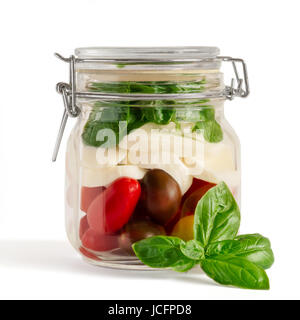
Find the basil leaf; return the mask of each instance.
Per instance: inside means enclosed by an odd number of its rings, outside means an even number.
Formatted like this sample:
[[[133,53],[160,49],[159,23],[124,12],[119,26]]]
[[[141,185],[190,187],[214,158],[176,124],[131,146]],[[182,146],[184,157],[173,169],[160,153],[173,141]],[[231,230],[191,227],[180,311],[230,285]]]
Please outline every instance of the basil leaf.
[[[226,240],[218,242],[213,243],[209,245],[206,251],[206,257],[212,257],[220,255],[229,255],[241,257],[245,258],[249,261],[254,263],[264,269],[270,268],[274,261],[274,257],[272,249],[271,250],[269,239],[265,238],[260,235],[247,235],[244,239],[240,240]]]
[[[208,121],[200,121],[196,123],[192,130],[193,132],[197,130],[203,130],[204,139],[209,142],[214,143],[215,143],[219,142],[223,140],[223,132],[221,127],[217,121],[215,120],[210,120]]]
[[[214,120],[215,118],[215,110],[213,108],[209,107],[205,108],[203,108],[203,109],[199,111],[200,119],[202,121]]]
[[[82,135],[83,142],[88,145],[98,147],[105,143],[107,147],[112,147],[119,143],[122,139],[127,133],[127,126],[122,126],[120,131],[119,121],[125,121],[126,125],[131,118],[131,115],[129,107],[122,106],[120,107],[115,106],[109,107],[103,107],[101,110],[98,103],[96,103],[94,109],[90,114],[89,119],[85,125]],[[110,140],[99,138],[101,130],[110,129],[114,135],[115,139],[110,141]]]
[[[83,130],[82,138],[84,143],[91,146],[100,147],[105,143],[105,147],[112,147],[119,144],[119,143],[125,135],[147,123],[152,122],[161,125],[165,125],[169,123],[173,120],[175,113],[175,109],[171,107],[166,107],[166,103],[172,103],[167,101],[118,101],[120,102],[104,103],[96,103]],[[116,138],[114,143],[112,142],[108,145],[106,140],[99,140],[99,131],[104,129],[110,129]],[[126,125],[121,127],[120,131],[119,121],[124,121]],[[144,106],[146,107],[138,107],[138,105]]]
[[[240,242],[237,240],[222,240],[224,241],[220,241],[209,244],[206,249],[205,253],[206,257],[214,257],[220,255],[231,255],[235,256],[242,251],[242,247]]]
[[[152,122],[157,124],[164,125],[169,124],[173,117],[175,113],[175,110],[172,108],[152,107],[147,107],[143,109],[143,114],[145,118],[148,122]]]
[[[107,122],[93,121],[91,122],[87,122],[85,126],[84,131],[82,135],[83,142],[87,145],[98,147],[102,146],[104,143],[109,147],[113,147],[121,141],[121,140],[126,134],[125,132],[120,135],[119,132],[119,127],[118,122]],[[99,138],[99,136],[102,130],[110,130],[113,132],[111,133],[115,135],[115,140],[111,140],[105,139]]]
[[[239,241],[241,247],[241,251],[238,255],[246,258],[250,261],[260,266],[265,269],[270,268],[274,262],[274,256],[273,252],[271,248],[271,244],[268,238],[266,238],[259,234],[249,234],[245,235],[241,235],[235,238]]]
[[[199,261],[205,257],[204,254],[204,249],[198,241],[194,240],[190,240],[190,241],[181,244],[180,247],[182,253],[187,257],[191,259]]]
[[[240,223],[240,212],[237,204],[227,185],[223,181],[221,183],[207,191],[207,192],[198,203],[195,211],[194,222],[194,231],[195,239],[199,241],[204,248],[210,243],[223,240],[230,240],[234,239],[238,231]]]
[[[222,255],[218,256],[212,257],[201,261],[201,266],[204,272],[211,278],[220,284],[236,286],[241,288],[254,289],[269,289],[269,280],[267,275],[263,269],[253,263],[242,257],[237,257],[231,256]]]
[[[156,124],[163,125],[169,124],[172,120],[176,124],[176,128],[180,128],[179,120],[196,122],[193,131],[200,129],[204,130],[204,138],[210,142],[220,142],[223,138],[222,129],[215,119],[215,112],[212,106],[202,105],[200,110],[191,109],[192,105],[198,106],[210,100],[201,100],[185,101],[180,103],[188,107],[182,112],[172,107],[172,105],[177,105],[178,101],[172,100],[137,100],[112,102],[110,101],[96,102],[95,107],[96,111],[92,112],[83,130],[82,138],[84,143],[91,146],[99,147],[105,144],[105,147],[112,147],[118,144],[126,134],[133,130],[138,128],[148,122],[152,122]],[[205,88],[206,80],[204,79],[200,81],[184,82],[152,81],[138,82],[131,81],[99,83],[101,82],[92,82],[88,84],[87,89],[94,92],[119,93],[128,94],[140,93],[147,94],[162,94],[202,92]],[[116,138],[114,142],[98,140],[99,130],[108,129],[114,133]],[[119,133],[119,121],[127,121],[127,131],[122,129]],[[102,111],[98,112],[99,107],[107,106]],[[122,63],[119,67],[123,67]]]
[[[187,257],[181,252],[180,247],[184,242],[184,241],[176,237],[164,236],[154,236],[134,243],[132,247],[137,257],[145,264],[151,267],[156,268],[171,268],[176,271],[184,272],[190,269],[195,265],[195,261]]]
[[[186,257],[180,259],[174,264],[170,267],[175,271],[180,272],[186,272],[194,267],[197,263],[197,261],[191,259],[187,259]]]
[[[212,106],[201,106],[201,110],[197,110],[197,106],[194,108],[190,108],[178,109],[176,112],[176,119],[178,120],[192,122],[203,121],[214,120],[215,118],[215,112]],[[195,132],[195,127],[193,129]]]
[[[92,82],[88,84],[87,88],[91,91],[95,92],[118,93],[127,93],[160,94],[185,93],[194,93],[203,92],[205,88],[204,85],[207,81],[204,79],[200,81],[184,82],[153,81],[141,81],[137,82],[133,81],[111,82],[99,83],[101,82]]]
[[[148,122],[145,118],[143,111],[140,107],[131,107],[130,110],[130,117],[129,115],[127,130],[129,134],[132,130],[133,130],[137,129]]]

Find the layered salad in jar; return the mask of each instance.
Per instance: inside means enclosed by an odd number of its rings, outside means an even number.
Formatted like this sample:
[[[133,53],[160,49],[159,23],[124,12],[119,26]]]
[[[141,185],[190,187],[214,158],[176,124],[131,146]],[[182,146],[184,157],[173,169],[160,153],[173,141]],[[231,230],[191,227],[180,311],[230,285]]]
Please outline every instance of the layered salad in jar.
[[[203,195],[211,188],[222,181],[226,182],[238,202],[240,185],[239,150],[237,138],[223,116],[223,98],[187,98],[185,94],[193,94],[222,89],[222,78],[219,72],[197,71],[188,74],[147,72],[141,73],[126,72],[126,66],[119,66],[119,70],[113,74],[97,73],[84,71],[78,75],[81,85],[81,89],[90,92],[130,94],[145,94],[150,96],[146,99],[95,100],[82,102],[80,120],[69,139],[67,155],[67,178],[66,182],[67,202],[67,222],[68,234],[72,243],[88,259],[96,261],[109,261],[139,264],[132,249],[132,243],[156,235],[172,235],[187,241],[194,238],[193,227],[195,207]],[[175,99],[164,99],[165,94],[183,94]],[[150,94],[162,95],[161,99],[152,99]]]

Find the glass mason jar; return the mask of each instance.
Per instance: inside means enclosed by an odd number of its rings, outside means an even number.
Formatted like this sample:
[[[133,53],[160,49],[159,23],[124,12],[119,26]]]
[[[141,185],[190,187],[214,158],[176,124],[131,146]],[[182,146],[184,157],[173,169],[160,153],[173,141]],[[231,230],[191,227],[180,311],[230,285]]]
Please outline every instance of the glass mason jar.
[[[131,246],[136,241],[156,235],[174,235],[186,240],[193,239],[193,214],[198,201],[210,188],[223,181],[228,185],[236,199],[240,203],[240,152],[238,138],[224,117],[223,107],[225,99],[237,96],[248,96],[248,83],[245,63],[241,60],[218,56],[219,50],[213,47],[177,47],[173,48],[80,48],[68,59],[56,55],[70,64],[70,84],[58,83],[58,91],[63,95],[65,110],[54,156],[55,160],[64,127],[68,116],[77,117],[77,122],[68,140],[66,159],[66,223],[68,238],[75,249],[80,252],[85,260],[96,265],[130,269],[147,269],[135,256]],[[220,71],[222,61],[229,61],[233,64],[238,86],[224,86],[223,75]],[[238,62],[242,63],[244,75],[244,84],[237,74]]]

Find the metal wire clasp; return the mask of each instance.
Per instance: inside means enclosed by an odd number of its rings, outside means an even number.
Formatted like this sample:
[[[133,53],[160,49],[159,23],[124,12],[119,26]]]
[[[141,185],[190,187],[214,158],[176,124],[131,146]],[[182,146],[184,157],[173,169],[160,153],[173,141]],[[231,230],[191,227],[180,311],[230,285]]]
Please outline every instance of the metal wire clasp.
[[[235,76],[235,78],[232,78],[230,86],[225,86],[225,94],[227,99],[232,100],[235,96],[244,98],[248,96],[250,92],[249,87],[248,75],[247,68],[246,64],[243,59],[238,58],[234,58],[226,56],[219,56],[218,58],[223,59],[221,60],[225,62],[227,61],[232,63],[233,68]],[[238,72],[237,65],[235,64],[240,63],[242,64],[243,74],[243,78],[240,78]],[[235,88],[235,81],[237,82],[237,86]]]
[[[66,125],[68,117],[73,117],[73,118],[77,117],[80,113],[80,109],[76,105],[76,94],[75,71],[75,59],[74,55],[69,58],[65,58],[60,55],[56,53],[55,56],[56,56],[63,61],[68,62],[70,66],[70,83],[59,82],[56,86],[57,92],[62,95],[64,107],[64,111],[56,141],[52,157],[52,161],[55,162],[57,158],[58,153],[62,138]]]

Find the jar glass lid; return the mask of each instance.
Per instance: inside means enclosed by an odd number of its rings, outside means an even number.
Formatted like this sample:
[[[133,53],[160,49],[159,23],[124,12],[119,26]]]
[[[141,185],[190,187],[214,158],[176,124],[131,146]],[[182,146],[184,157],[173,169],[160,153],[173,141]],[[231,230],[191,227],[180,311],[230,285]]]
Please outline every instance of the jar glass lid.
[[[81,92],[91,92],[105,94],[112,94],[116,95],[125,94],[136,96],[140,94],[151,96],[157,95],[157,99],[163,99],[163,95],[169,94],[173,95],[200,94],[207,96],[214,96],[223,97],[224,87],[223,76],[220,71],[221,59],[218,59],[219,49],[215,47],[194,47],[101,47],[81,48],[74,50],[78,61],[75,68],[77,75],[77,90]]]
[[[215,47],[197,46],[181,46],[177,47],[88,47],[75,49],[75,55],[80,59],[92,59],[115,60],[126,60],[165,61],[198,61],[204,59],[215,59],[219,54],[219,48]]]

